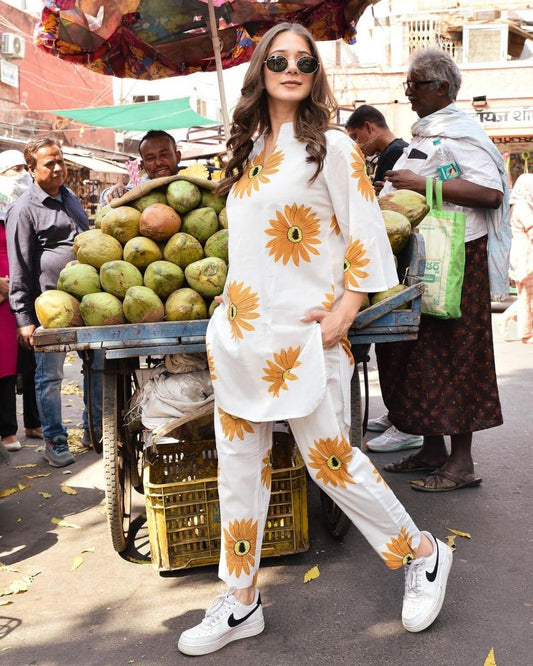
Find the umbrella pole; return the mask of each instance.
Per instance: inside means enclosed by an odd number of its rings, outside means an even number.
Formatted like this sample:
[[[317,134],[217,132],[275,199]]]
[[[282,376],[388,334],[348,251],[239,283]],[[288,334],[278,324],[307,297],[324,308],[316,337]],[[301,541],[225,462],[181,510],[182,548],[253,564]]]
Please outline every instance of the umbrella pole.
[[[208,0],[208,5],[209,21],[212,40],[215,60],[221,107],[224,131],[226,142],[229,137],[229,117],[226,100],[223,76],[222,60],[221,59],[220,43],[218,35],[216,19],[212,0]]]

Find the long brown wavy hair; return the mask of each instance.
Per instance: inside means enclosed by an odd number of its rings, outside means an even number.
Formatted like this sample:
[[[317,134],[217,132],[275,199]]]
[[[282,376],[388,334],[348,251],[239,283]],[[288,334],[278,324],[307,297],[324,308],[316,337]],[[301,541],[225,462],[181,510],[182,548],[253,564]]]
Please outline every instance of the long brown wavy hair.
[[[233,153],[225,171],[226,176],[218,186],[217,193],[226,194],[241,177],[253,146],[253,138],[256,133],[268,133],[272,130],[268,106],[268,96],[264,85],[263,64],[268,56],[273,40],[282,32],[291,31],[304,37],[308,43],[311,53],[320,63],[317,71],[314,75],[311,91],[308,97],[300,102],[295,121],[295,135],[298,140],[306,144],[307,162],[316,162],[317,168],[310,182],[314,181],[322,169],[326,152],[326,141],[324,133],[330,126],[331,115],[337,108],[337,104],[332,94],[316,44],[310,32],[300,24],[284,22],[272,27],[263,36],[254,51],[241,90],[241,97],[234,111],[227,148]]]

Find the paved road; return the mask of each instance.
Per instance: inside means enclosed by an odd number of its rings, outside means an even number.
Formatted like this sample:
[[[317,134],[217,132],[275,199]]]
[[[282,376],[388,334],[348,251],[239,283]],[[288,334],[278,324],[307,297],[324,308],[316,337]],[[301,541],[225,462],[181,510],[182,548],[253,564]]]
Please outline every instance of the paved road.
[[[200,659],[205,664],[292,666],[302,663],[380,666],[404,663],[443,666],[482,666],[493,647],[497,666],[531,666],[533,662],[533,552],[531,462],[533,435],[533,349],[517,342],[504,342],[496,329],[496,352],[505,426],[475,435],[475,456],[482,487],[433,496],[412,491],[401,476],[387,475],[387,479],[419,524],[445,539],[448,527],[471,533],[472,539],[458,538],[448,595],[442,614],[431,629],[417,636],[404,633],[399,620],[403,587],[402,574],[389,572],[354,528],[341,543],[334,540],[325,530],[315,487],[309,489],[310,548],[306,553],[265,561],[259,580],[268,624],[262,636],[228,646],[223,652]],[[214,566],[160,576],[144,559],[148,551],[146,522],[139,516],[135,543],[124,558],[112,551],[103,510],[104,493],[102,461],[94,452],[79,454],[76,464],[65,470],[52,470],[43,460],[33,440],[12,457],[12,467],[0,469],[0,490],[26,484],[31,486],[0,501],[0,591],[23,581],[28,591],[0,598],[13,603],[0,607],[0,664],[8,666],[71,666],[113,666],[123,664],[185,664],[192,661],[176,652],[178,633],[200,620],[204,609],[221,589]],[[65,418],[71,428],[80,422],[80,397],[65,395]],[[371,417],[379,414],[382,408],[375,367],[371,368]],[[321,577],[304,585],[304,573],[317,563]],[[79,381],[79,362],[67,366],[68,381]],[[378,468],[398,456],[391,454],[374,454]],[[57,526],[50,521],[57,517],[81,528]],[[60,492],[62,483],[76,489],[77,496]],[[143,497],[136,495],[137,516],[143,513]],[[50,476],[30,479],[25,476],[51,472]]]

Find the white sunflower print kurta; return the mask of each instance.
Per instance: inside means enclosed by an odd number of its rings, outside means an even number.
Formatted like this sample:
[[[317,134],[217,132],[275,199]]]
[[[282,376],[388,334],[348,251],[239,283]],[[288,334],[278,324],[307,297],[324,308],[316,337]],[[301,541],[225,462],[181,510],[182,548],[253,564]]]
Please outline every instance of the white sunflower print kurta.
[[[305,145],[294,138],[293,123],[282,124],[276,147],[265,162],[263,137],[256,141],[243,175],[229,193],[227,203],[229,230],[229,270],[221,305],[215,311],[207,330],[210,370],[218,405],[228,414],[255,422],[302,417],[314,411],[325,392],[326,376],[320,326],[317,322],[303,323],[300,318],[311,308],[335,309],[345,289],[368,293],[384,290],[396,284],[398,279],[382,216],[360,151],[347,135],[337,129],[326,132],[327,156],[321,173],[313,183],[309,182],[315,170],[315,163],[306,163]]]

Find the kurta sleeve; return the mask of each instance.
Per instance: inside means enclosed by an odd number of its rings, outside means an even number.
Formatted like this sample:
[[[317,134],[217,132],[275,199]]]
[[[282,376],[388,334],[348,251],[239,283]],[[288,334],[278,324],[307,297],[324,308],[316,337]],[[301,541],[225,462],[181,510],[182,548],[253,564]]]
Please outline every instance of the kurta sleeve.
[[[398,283],[398,278],[384,220],[380,210],[372,184],[367,174],[364,158],[360,150],[346,134],[333,130],[327,133],[328,142],[326,159],[324,165],[324,174],[331,199],[336,220],[345,245],[344,270],[345,288],[355,291],[373,293],[388,289]]]

